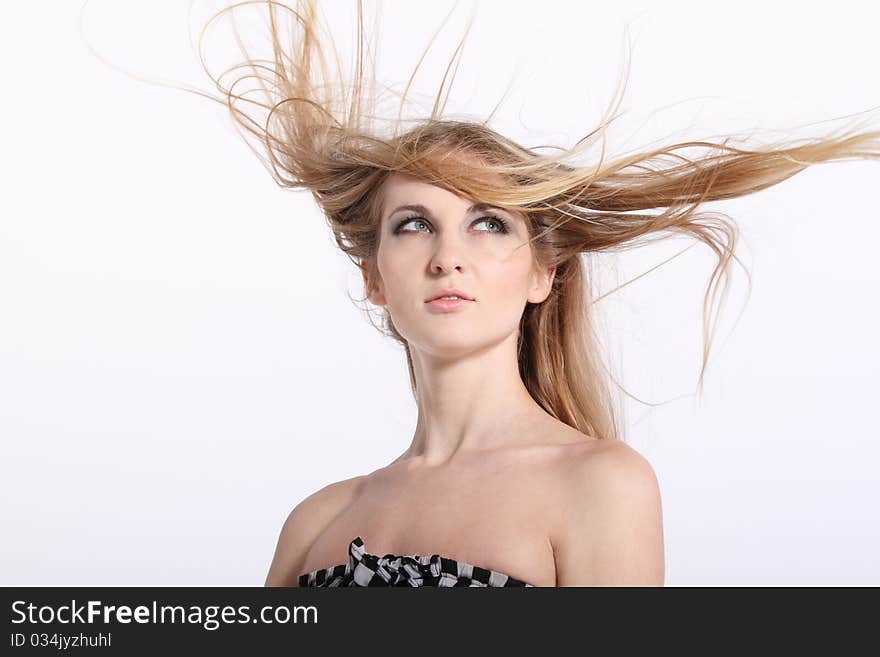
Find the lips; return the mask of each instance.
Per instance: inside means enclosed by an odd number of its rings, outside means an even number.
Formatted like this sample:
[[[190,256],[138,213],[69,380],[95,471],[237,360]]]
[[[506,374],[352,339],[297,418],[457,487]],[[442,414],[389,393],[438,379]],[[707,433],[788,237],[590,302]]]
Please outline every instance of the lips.
[[[475,300],[467,294],[460,290],[456,289],[444,289],[433,294],[430,298],[426,299],[426,303],[436,300],[445,296],[455,296],[465,300]]]
[[[474,301],[461,298],[447,299],[439,298],[426,303],[431,312],[448,313],[456,312],[466,307],[468,303],[473,303]]]

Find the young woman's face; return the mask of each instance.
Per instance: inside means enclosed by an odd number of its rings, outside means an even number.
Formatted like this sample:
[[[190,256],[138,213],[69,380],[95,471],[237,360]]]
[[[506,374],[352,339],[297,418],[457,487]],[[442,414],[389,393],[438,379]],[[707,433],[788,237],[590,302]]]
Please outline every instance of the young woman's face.
[[[541,275],[535,271],[526,221],[521,215],[492,208],[473,208],[473,202],[444,189],[402,174],[393,174],[385,182],[378,255],[379,276],[369,297],[374,304],[386,306],[397,329],[410,345],[428,353],[450,356],[464,353],[502,341],[516,331],[527,301],[535,303],[544,300],[549,292],[554,271]],[[455,288],[474,299],[449,312],[443,312],[428,302],[440,289]]]

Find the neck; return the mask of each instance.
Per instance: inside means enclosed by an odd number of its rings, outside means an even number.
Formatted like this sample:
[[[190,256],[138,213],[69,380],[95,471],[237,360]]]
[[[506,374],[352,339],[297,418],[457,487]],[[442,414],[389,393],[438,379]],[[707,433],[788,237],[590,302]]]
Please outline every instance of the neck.
[[[399,460],[410,459],[424,466],[439,466],[469,454],[514,445],[520,441],[529,424],[550,416],[531,396],[520,377],[517,362],[515,333],[509,340],[466,354],[458,354],[453,358],[413,350],[413,364],[418,393],[418,422],[411,445]]]

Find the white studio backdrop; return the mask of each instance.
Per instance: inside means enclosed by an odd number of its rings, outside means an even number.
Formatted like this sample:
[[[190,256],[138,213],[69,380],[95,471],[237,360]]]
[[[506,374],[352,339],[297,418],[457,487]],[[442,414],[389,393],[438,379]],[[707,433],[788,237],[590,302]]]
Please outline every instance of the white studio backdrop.
[[[79,2],[4,4],[0,32],[6,90],[0,219],[0,585],[262,585],[282,522],[293,506],[321,486],[384,466],[407,447],[416,421],[403,351],[377,333],[347,295],[362,296],[361,276],[340,252],[309,194],[280,189],[242,142],[221,106],[185,92],[142,84],[104,64],[89,49],[140,76],[212,89],[188,40],[223,2],[196,2],[189,27],[185,2],[91,2],[81,18]],[[736,264],[700,401],[695,397],[702,345],[700,311],[715,256],[700,244],[602,302],[626,390],[645,404],[627,398],[625,437],[653,463],[663,493],[668,585],[880,585],[878,443],[873,413],[880,361],[876,267],[878,161],[850,161],[817,165],[775,187],[742,199],[707,206],[735,218],[742,231],[737,253],[754,277],[748,301],[745,272]],[[472,9],[477,10],[447,111],[483,118],[518,76],[492,126],[527,145],[568,144],[593,129],[624,68],[627,38],[633,47],[622,117],[610,129],[610,150],[754,130],[764,139],[823,135],[841,122],[791,129],[880,106],[878,3],[844,0],[829,8],[793,2],[459,2],[386,2],[378,65],[383,81],[401,90],[424,45],[454,8],[415,81],[415,93],[432,98]],[[633,278],[688,245],[679,239],[610,259],[607,286]],[[342,53],[350,53],[355,0],[322,3]]]

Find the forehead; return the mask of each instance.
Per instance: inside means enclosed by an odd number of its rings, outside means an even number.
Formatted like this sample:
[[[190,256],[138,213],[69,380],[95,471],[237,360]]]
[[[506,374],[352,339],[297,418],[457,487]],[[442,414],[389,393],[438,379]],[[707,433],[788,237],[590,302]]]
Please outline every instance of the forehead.
[[[462,196],[454,192],[404,173],[394,172],[387,178],[383,184],[381,195],[381,217],[388,217],[398,206],[406,204],[422,204],[428,206],[445,206],[454,205],[466,210],[478,202]],[[520,213],[506,211],[499,208],[502,212],[506,212],[514,217]]]
[[[409,175],[395,172],[390,175],[383,184],[383,202],[382,209],[384,214],[390,211],[398,204],[412,201],[416,199],[423,200],[435,199],[436,201],[457,202],[466,203],[465,199],[450,191],[435,185],[431,184]]]

